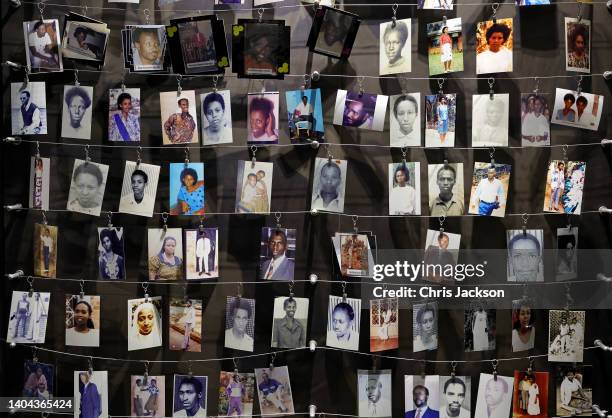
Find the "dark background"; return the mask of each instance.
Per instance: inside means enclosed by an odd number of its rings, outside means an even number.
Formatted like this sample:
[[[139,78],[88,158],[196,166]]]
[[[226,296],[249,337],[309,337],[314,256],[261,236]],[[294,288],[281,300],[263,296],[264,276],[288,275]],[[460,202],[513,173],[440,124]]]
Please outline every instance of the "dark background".
[[[79,282],[56,281],[36,280],[34,289],[53,292],[45,348],[121,359],[190,360],[238,356],[248,354],[222,348],[225,298],[236,293],[237,285],[188,285],[188,296],[205,300],[202,353],[173,352],[165,347],[128,353],[126,300],[144,295],[137,284],[86,283],[84,293],[102,295],[101,348],[64,347],[64,293],[79,293]],[[336,89],[358,89],[356,75],[378,75],[378,25],[392,18],[391,6],[372,7],[348,6],[344,8],[364,18],[349,61],[343,62],[310,53],[304,48],[311,24],[312,8],[281,8],[295,1],[289,0],[264,13],[264,18],[284,19],[291,28],[291,70],[296,77],[263,83],[267,91],[281,91],[280,115],[286,115],[283,91],[301,88],[303,74],[316,70],[338,77],[323,77],[312,86],[322,88],[327,138],[331,143],[388,145],[388,121],[384,133],[359,131],[331,125]],[[554,93],[555,87],[576,89],[576,77],[565,71],[563,17],[578,15],[577,3],[524,8],[502,3],[497,17],[514,17],[514,72],[506,76],[526,79],[496,79],[495,91],[511,93],[510,146],[520,146],[520,92],[532,92],[538,75],[540,92]],[[152,0],[141,0],[140,5],[109,4],[100,0],[90,0],[87,15],[108,23],[111,31],[103,74],[79,72],[80,84],[94,86],[92,141],[60,140],[63,86],[74,82],[73,72],[31,76],[31,81],[46,81],[48,135],[35,137],[41,141],[107,145],[108,89],[120,87],[122,73],[120,30],[126,24],[144,23],[144,8],[151,9],[151,24],[196,14],[198,9],[211,9],[211,2],[183,1],[156,11]],[[323,412],[357,414],[356,370],[372,368],[372,359],[365,355],[321,350],[313,354],[305,350],[276,356],[275,364],[289,366],[295,409],[304,413],[312,402]],[[308,336],[324,346],[328,293],[341,294],[329,238],[336,231],[352,231],[351,217],[332,215],[284,214],[281,220],[283,227],[297,228],[296,279],[307,279],[310,272],[337,283],[295,284],[296,296],[311,297]],[[453,17],[463,17],[465,72],[450,75],[443,91],[458,93],[456,147],[469,147],[471,127],[471,95],[488,92],[487,77],[475,79],[475,23],[491,18],[491,6],[485,4],[458,6],[452,11],[416,11],[416,6],[400,5],[397,18],[413,17],[412,77],[428,77],[425,23]],[[205,162],[207,212],[234,212],[237,161],[251,158],[246,145],[246,94],[262,88],[262,82],[236,79],[232,75],[218,84],[232,91],[234,147],[221,146],[190,151],[191,161]],[[610,85],[600,76],[584,77],[582,90],[605,96],[602,120],[597,132],[552,125],[552,145],[569,144],[568,159],[588,162],[582,211],[595,211],[601,205],[612,207],[610,147],[570,145],[595,142],[608,135],[612,126]],[[382,354],[429,360],[483,360],[546,354],[547,312],[538,312],[536,346],[532,353],[511,353],[510,310],[497,311],[497,350],[483,353],[463,353],[463,311],[440,311],[438,351],[412,354],[411,310],[400,311],[400,349]],[[345,213],[362,215],[387,215],[387,164],[401,159],[399,149],[331,146],[332,156],[349,160]],[[274,216],[206,216],[205,225],[219,227],[220,282],[256,281],[261,226],[275,226]],[[271,211],[300,211],[309,209],[312,165],[316,156],[326,156],[323,148],[270,146],[257,149],[257,160],[275,162]],[[58,278],[97,279],[96,228],[107,224],[105,213],[99,218],[68,212],[49,212],[49,223],[59,227]],[[562,157],[562,147],[534,149],[496,149],[496,162],[513,164],[507,214],[538,213],[542,208],[547,160]],[[359,228],[376,233],[379,249],[423,248],[427,227],[438,229],[438,219],[423,217],[391,218],[359,218]],[[3,212],[5,272],[21,269],[31,275],[33,223],[42,221],[37,211]],[[141,87],[141,146],[161,146],[159,92],[177,90],[174,76],[127,75],[126,87]],[[446,231],[462,234],[461,248],[505,248],[505,230],[522,226],[520,215],[503,218],[460,217],[447,220]],[[33,144],[2,145],[2,182],[3,204],[27,203],[30,156],[36,152]],[[146,281],[146,228],[162,226],[161,217],[145,218],[115,213],[112,224],[125,227],[128,279]],[[255,353],[270,352],[273,298],[289,292],[287,283],[244,284],[244,296],[256,299]],[[464,182],[468,184],[475,161],[489,161],[489,150],[427,149],[408,150],[407,161],[421,161],[422,213],[427,214],[427,163],[464,162]],[[84,158],[84,147],[41,145],[41,156],[51,157],[51,209],[65,209],[74,158]],[[2,24],[2,59],[25,63],[22,21],[40,18],[35,3],[14,10],[5,1],[0,3]],[[592,21],[592,73],[612,69],[612,19],[604,4],[584,5],[582,15]],[[109,370],[109,414],[130,415],[129,374],[143,374],[143,364],[94,360],[94,370]],[[125,160],[136,160],[136,150],[114,143],[112,148],[90,148],[92,160],[110,165],[103,211],[117,211]],[[612,236],[610,217],[588,212],[571,220],[580,227],[579,248],[609,249]],[[0,393],[4,396],[17,396],[23,381],[23,360],[32,356],[24,345],[10,350],[5,344],[1,350],[1,374]],[[612,356],[598,349],[585,351],[585,363],[594,365],[594,402],[612,410],[611,397]],[[143,162],[162,165],[155,212],[168,211],[168,163],[184,160],[184,148],[144,149]],[[39,352],[39,360],[57,365],[56,396],[73,396],[73,370],[87,369],[86,359]],[[423,362],[382,360],[377,367],[393,369],[394,416],[403,416],[404,400],[403,375],[423,373]],[[208,414],[217,414],[219,370],[233,370],[232,360],[192,364],[194,374],[209,376]],[[611,311],[587,312],[585,346],[591,346],[595,337],[612,346]],[[552,248],[555,230],[568,224],[564,215],[530,216],[527,227],[545,229],[545,248]],[[10,82],[23,81],[23,74],[3,67],[3,136],[10,135]],[[29,288],[25,280],[4,280],[0,322],[4,339],[11,292]],[[402,91],[398,79],[365,78],[364,90],[373,93],[397,94]],[[473,376],[472,411],[476,401],[478,373],[493,371],[489,362],[460,364],[456,374]],[[218,5],[219,16],[224,20],[227,35],[235,19],[257,17],[257,10],[237,11]],[[151,284],[149,294],[163,297],[166,314],[169,296],[183,296],[183,285]],[[408,92],[437,93],[435,80],[402,80]],[[81,12],[80,1],[70,0],[72,7],[47,5],[44,18],[57,18],[63,26],[63,14],[70,10]],[[149,374],[160,374],[187,373],[187,363],[151,365]],[[499,363],[498,371],[505,376],[528,365],[527,358]],[[269,355],[237,362],[243,372],[269,365]],[[211,90],[211,78],[202,77],[183,81],[183,89]],[[173,217],[167,223],[172,227],[196,227],[199,218]],[[450,364],[428,363],[427,374],[450,374]],[[367,314],[362,322],[360,351],[369,352]],[[542,357],[535,362],[537,371],[556,369]],[[288,144],[286,120],[281,117],[281,144]],[[171,386],[166,384],[166,415],[171,415]],[[556,415],[551,375],[549,415]],[[359,297],[359,286],[348,284],[349,297]],[[610,292],[610,284],[601,283],[592,292]],[[552,286],[535,286],[534,293],[548,292]],[[163,342],[167,345],[168,330],[164,329]],[[559,308],[565,307],[565,298],[559,298]],[[556,74],[567,78],[542,78]]]

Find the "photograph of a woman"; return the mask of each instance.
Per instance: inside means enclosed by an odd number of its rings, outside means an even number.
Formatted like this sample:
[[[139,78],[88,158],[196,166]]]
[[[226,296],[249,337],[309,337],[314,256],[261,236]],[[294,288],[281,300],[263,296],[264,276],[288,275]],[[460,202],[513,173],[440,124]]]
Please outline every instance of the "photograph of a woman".
[[[153,213],[154,208],[160,169],[160,166],[130,161],[126,161],[119,206],[119,212],[142,216],[151,217]]]
[[[464,69],[463,56],[464,52],[463,47],[462,22],[461,18],[453,18],[426,24],[428,51],[429,75],[435,75],[461,71]]]
[[[476,74],[484,74],[506,72],[511,72],[513,69],[512,44],[513,46],[512,29],[513,22],[511,18],[505,18],[478,23],[476,35]]]
[[[509,94],[495,94],[493,98],[488,94],[482,94],[478,95],[473,95],[472,118],[472,147],[483,147],[487,146],[500,147],[508,146],[509,104]]]
[[[548,372],[523,371],[515,370],[514,375],[513,400],[512,403],[512,414],[513,418],[534,418],[532,417],[545,418],[548,416],[548,396],[549,376]]]
[[[205,198],[204,167],[204,163],[170,163],[170,215],[203,215],[205,211]]]
[[[160,92],[160,103],[162,120],[163,142],[164,145],[193,143],[198,143],[197,117],[195,91],[191,90],[187,91],[183,90],[179,95],[178,92]]]
[[[232,129],[230,90],[223,90],[221,91],[211,92],[200,95],[201,102],[202,122],[202,139],[203,145],[209,145],[225,143],[229,143],[233,142]]]
[[[389,164],[389,215],[417,215],[421,213],[420,189],[420,162],[403,162],[401,163],[393,163]]]
[[[326,342],[326,346],[346,349],[355,351],[359,349],[359,338],[361,306],[361,299],[347,298],[329,295],[328,320]]]
[[[45,224],[37,224],[34,225],[34,274],[38,276],[47,277],[56,277],[57,263],[57,240],[58,230],[56,226]]]
[[[91,109],[93,94],[93,87],[87,86],[73,86],[69,85],[64,87],[64,100],[62,122],[62,129],[61,136],[65,138],[90,139],[91,133],[91,123],[92,113]]]
[[[398,298],[388,298],[386,299],[374,299],[370,300],[370,352],[375,352],[399,348],[399,327],[398,302]]]
[[[590,73],[590,46],[591,22],[583,18],[579,20],[575,18],[565,17],[565,37],[566,71],[572,71],[586,73]]]
[[[379,74],[383,75],[403,73],[411,72],[411,19],[404,19],[380,24],[380,43],[379,66]]]
[[[464,335],[464,346],[466,352],[491,350],[495,349],[495,309],[487,309],[481,304],[476,304],[465,310]]]
[[[24,363],[24,374],[25,380],[21,396],[34,398],[42,400],[45,399],[50,399],[54,393],[54,386],[55,368],[52,364],[47,364],[32,360],[26,360]]]
[[[456,94],[439,94],[435,95],[425,95],[425,102],[426,122],[425,141],[425,147],[453,147],[455,139],[456,98]]]
[[[126,278],[125,271],[123,227],[111,227],[109,228],[98,228],[99,242],[98,249],[99,257],[98,255],[99,277],[103,280],[122,280]]]
[[[249,94],[248,99],[248,110],[247,129],[249,133],[246,141],[250,144],[265,144],[278,143],[278,124],[279,102],[279,92],[271,92],[273,93],[253,94]]]
[[[514,352],[521,351],[525,351],[534,348],[535,334],[535,329],[534,325],[535,321],[535,313],[531,306],[531,304],[527,299],[513,300],[512,321],[512,348]]]
[[[154,347],[160,347],[162,343],[161,297],[149,297],[151,298],[132,299],[127,301],[129,330],[128,331],[128,351],[139,350]]]
[[[153,281],[178,280],[182,279],[183,262],[182,257],[183,252],[182,245],[182,229],[176,228],[158,229],[153,228],[148,230],[149,280]]]
[[[67,210],[96,216],[100,216],[101,207],[104,194],[109,166],[79,159],[75,159],[71,185],[68,198]]]
[[[420,100],[420,93],[405,94],[390,96],[390,106],[391,112],[389,133],[390,131],[390,145],[393,147],[400,147],[421,146],[421,121],[419,104]]]
[[[140,141],[140,88],[129,88],[124,89],[109,89],[109,107],[108,137],[109,141],[137,142]]]
[[[65,315],[66,331],[66,335],[65,342],[67,346],[76,346],[99,347],[100,329],[99,330],[100,318],[100,296],[92,296],[66,295],[66,311]]]
[[[437,303],[433,302],[433,303],[419,304],[413,305],[413,351],[416,352],[428,350],[434,350],[438,348],[437,322],[438,312]]]

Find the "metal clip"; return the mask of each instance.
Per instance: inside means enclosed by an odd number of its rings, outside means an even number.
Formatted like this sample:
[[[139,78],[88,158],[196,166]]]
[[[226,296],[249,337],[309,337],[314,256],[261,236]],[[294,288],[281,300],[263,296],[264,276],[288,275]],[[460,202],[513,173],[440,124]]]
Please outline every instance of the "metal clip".
[[[534,369],[535,359],[531,356],[529,356],[528,359],[528,363],[527,374],[529,375],[533,373]]]
[[[188,166],[190,162],[189,155],[189,147],[186,146],[184,151],[185,157],[185,161],[184,159],[185,166]]]
[[[88,359],[88,372],[89,376],[92,376],[93,374],[93,359],[94,358],[90,357]]]
[[[492,19],[494,24],[497,22],[496,15],[498,9],[500,5],[498,4],[500,3],[493,3],[492,6]]]
[[[78,77],[78,69],[76,68],[74,68],[74,83],[76,87],[80,86],[80,83]]]
[[[141,155],[142,147],[140,146],[139,145],[136,151],[137,153],[136,167],[140,166],[141,162],[142,162]]]
[[[579,0],[577,1],[578,5],[578,12],[577,17],[576,19],[578,23],[580,23],[582,19],[582,1]]]
[[[163,222],[163,226],[164,232],[166,232],[168,228],[167,223],[168,217],[168,213],[166,212],[164,212],[161,214]]]
[[[490,147],[489,152],[490,158],[490,162],[491,168],[495,168],[495,161],[494,159],[495,147]]]
[[[396,15],[398,8],[398,4],[396,3],[392,5],[392,22],[391,27],[394,28],[396,27],[396,19],[397,21]]]
[[[32,359],[33,363],[38,363],[38,359],[37,355],[38,349],[36,346],[32,346]]]
[[[578,78],[577,83],[577,89],[576,91],[578,95],[581,95],[582,89],[581,85],[583,80],[583,76],[581,74]]]
[[[31,72],[30,66],[28,65],[27,65],[23,67],[24,69],[24,87],[22,88],[28,88],[29,82],[29,75]]]
[[[149,302],[149,298],[148,289],[149,283],[147,282],[143,282],[142,285],[141,285],[144,291],[144,295],[145,303],[147,303]]]
[[[450,364],[451,366],[451,377],[455,378],[454,377],[456,376],[456,372],[457,362],[453,360],[452,360]]]
[[[177,85],[177,97],[180,97],[182,93],[182,84],[181,86],[182,78],[183,78],[182,74],[178,74],[176,75]]]
[[[353,229],[355,233],[358,233],[358,229],[359,230],[357,225],[358,219],[358,215],[352,215]]]
[[[443,88],[443,86],[446,80],[446,78],[439,78],[438,77],[437,82],[439,89],[438,93],[440,96],[444,95]]]
[[[150,10],[147,8],[145,8],[143,12],[145,17],[145,24],[148,25],[149,25],[150,21]]]
[[[109,211],[107,215],[108,222],[107,226],[108,228],[112,228],[113,227],[112,220],[112,211]]]
[[[443,238],[442,237],[444,233],[444,223],[446,219],[446,215],[442,215],[438,217],[440,229],[439,227],[439,238]]]
[[[42,219],[43,225],[48,225],[48,223],[46,215],[46,211],[42,210],[41,209]]]
[[[524,237],[527,233],[527,224],[529,216],[527,213],[523,213],[521,216],[523,221],[522,230]]]
[[[85,283],[84,279],[81,279],[79,284],[80,286],[80,295],[79,293],[80,300],[83,300],[85,295],[84,291],[84,287]]]
[[[30,276],[27,279],[27,281],[30,286],[28,293],[29,297],[32,297],[34,290],[33,286],[34,278]]]
[[[495,79],[493,77],[489,77],[488,80],[489,90],[490,100],[493,100],[494,98],[494,91],[493,87],[495,83]]]
[[[85,145],[84,149],[85,151],[85,160],[86,162],[90,162],[91,160],[89,153],[89,149],[90,147],[89,145]]]
[[[567,154],[568,146],[569,145],[565,144],[562,146],[563,156],[563,161],[565,161],[565,163],[568,159]]]
[[[252,153],[251,164],[251,168],[254,169],[256,164],[256,153],[257,149],[258,149],[256,145],[252,145],[250,148],[250,149]]]
[[[46,5],[45,4],[43,1],[39,1],[38,4],[38,9],[40,13],[40,19],[42,23],[44,20],[43,12],[45,8]]]
[[[203,232],[204,230],[204,216],[202,215],[200,215],[199,220],[200,220],[199,227],[200,232]]]
[[[258,22],[261,23],[263,19],[264,10],[263,8],[259,8],[258,11]]]
[[[333,158],[333,156],[331,152],[330,148],[328,144],[327,145],[326,143],[325,148],[327,152],[328,162],[331,162]]]
[[[293,300],[294,295],[293,291],[294,287],[294,280],[292,280],[288,283],[289,289],[289,299],[292,300]]]
[[[40,149],[40,145],[39,141],[36,141],[36,148],[35,157],[36,159],[40,159],[41,158]]]
[[[346,302],[347,298],[346,288],[347,284],[346,281],[342,281],[342,302]]]
[[[533,93],[538,94],[539,92],[539,79],[538,77],[534,77],[535,85],[535,89],[534,87]]]
[[[405,165],[406,162],[407,148],[405,146],[401,148],[402,161]]]
[[[237,298],[242,298],[243,292],[243,286],[242,282],[238,282],[237,285]]]
[[[219,75],[215,74],[212,78],[213,84],[213,92],[217,92],[217,84],[219,79]]]
[[[493,369],[493,376],[495,381],[499,380],[498,379],[498,371],[497,373],[498,360],[496,359],[492,359],[491,362]]]
[[[358,80],[359,92],[359,96],[361,97],[364,93],[363,83],[365,79],[365,77],[363,76],[359,76],[357,82]]]
[[[193,376],[192,365],[192,361],[190,360],[188,360],[188,375],[191,379]]]
[[[232,358],[232,359],[234,366],[234,374],[239,374],[238,363],[236,359],[237,358]]]
[[[271,358],[269,368],[271,373],[274,368],[274,362],[276,355],[277,354],[273,352],[272,354],[271,352]]]
[[[279,212],[275,212],[276,226],[277,228],[281,228],[281,213]]]

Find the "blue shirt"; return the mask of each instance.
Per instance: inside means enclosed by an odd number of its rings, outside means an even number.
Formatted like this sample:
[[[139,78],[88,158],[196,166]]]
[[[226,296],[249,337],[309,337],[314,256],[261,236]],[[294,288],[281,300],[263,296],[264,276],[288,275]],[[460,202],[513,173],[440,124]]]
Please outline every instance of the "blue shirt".
[[[189,206],[189,210],[183,214],[188,215],[192,215],[204,208],[204,188],[203,184],[192,192],[188,192],[186,187],[184,186],[181,187],[177,198],[179,202],[183,201]]]
[[[269,378],[267,382],[263,382],[259,385],[259,389],[262,393],[265,396],[269,395],[268,394],[276,392],[281,385],[278,381]]]

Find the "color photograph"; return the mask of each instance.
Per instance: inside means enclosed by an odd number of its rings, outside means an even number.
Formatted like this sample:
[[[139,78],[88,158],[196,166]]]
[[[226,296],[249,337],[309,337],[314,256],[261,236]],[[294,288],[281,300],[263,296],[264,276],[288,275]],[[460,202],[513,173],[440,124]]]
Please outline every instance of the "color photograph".
[[[247,144],[274,144],[278,143],[279,135],[279,92],[267,92],[265,93],[249,93],[248,98],[248,108],[247,129],[248,133]]]
[[[404,375],[404,402],[405,418],[439,418],[439,375]]]
[[[65,302],[65,323],[66,327],[65,340],[66,346],[74,346],[99,347],[100,333],[100,324],[101,300],[100,296],[86,295],[71,295],[67,294]]]
[[[161,122],[163,136],[163,145],[178,144],[198,143],[197,113],[196,106],[195,90],[183,90],[180,94],[176,91],[166,92],[160,92]]]
[[[303,89],[305,90],[286,91],[287,119],[289,127],[289,134],[291,141],[310,140],[322,140],[324,136],[324,127],[323,108],[321,100],[321,89]]]
[[[204,170],[204,163],[191,163],[170,163],[169,167],[170,177],[169,205],[170,209],[170,215],[204,215],[205,211],[205,193]]]
[[[382,131],[384,127],[385,115],[389,96],[355,92],[356,91],[338,90],[336,98],[333,121],[333,125],[339,125],[343,126],[369,130]]]
[[[183,276],[183,253],[182,232],[181,228],[148,228],[148,263],[149,281],[155,281],[182,280]]]
[[[399,311],[397,298],[387,298],[385,299],[374,299],[370,300],[370,319],[370,352],[377,352],[399,348]]]
[[[511,166],[507,164],[495,164],[480,162],[475,162],[474,170],[472,178],[470,203],[468,213],[483,216],[489,216],[504,217],[505,213],[511,172]]]
[[[586,166],[586,162],[576,161],[553,160],[549,164],[546,181],[543,211],[550,212],[572,214],[580,214],[583,194]]]
[[[37,276],[55,278],[57,273],[58,233],[58,228],[52,225],[35,223],[34,226],[33,249],[34,274]]]
[[[108,371],[74,371],[74,395],[73,406],[75,418],[83,418],[87,417],[96,418],[109,418],[108,401]]]
[[[59,24],[57,19],[45,19],[43,20],[27,21],[23,23],[23,31],[25,44],[26,60],[29,63],[30,71],[63,71],[63,66],[60,45]]]
[[[604,100],[604,96],[584,92],[578,93],[572,90],[556,88],[555,101],[552,117],[552,123],[567,126],[596,131],[598,129],[603,110]]]
[[[565,44],[566,66],[566,71],[572,71],[584,73],[590,73],[591,61],[590,63],[591,49],[591,24],[590,20],[582,18],[579,20],[575,18],[565,17]]]
[[[203,305],[201,299],[171,298],[169,308],[169,347],[171,350],[195,352],[201,352],[202,334],[202,319]]]
[[[252,418],[253,406],[255,394],[255,373],[249,373],[220,371],[219,390],[218,412],[220,416],[226,417],[237,416],[245,418]]]
[[[429,75],[435,75],[462,71],[464,70],[463,55],[462,21],[460,17],[426,24],[426,32],[428,40],[428,49]]]
[[[272,368],[256,368],[255,373],[260,409],[262,415],[295,414],[292,396],[288,366],[277,366]]]
[[[486,74],[508,72],[513,72],[513,22],[512,17],[481,22],[477,23],[476,38],[476,74]]]
[[[512,404],[512,418],[529,418],[531,417],[544,418],[548,417],[548,394],[549,372],[528,372],[515,370],[514,375],[513,401]]]
[[[550,104],[550,94],[530,93],[523,93],[521,96],[521,145],[525,147],[530,146],[546,146],[550,145],[551,132],[550,134],[550,124],[551,111]]]
[[[238,161],[238,166],[235,211],[237,213],[270,213],[272,186],[273,163],[267,162]]]
[[[425,95],[425,114],[426,118],[425,125],[425,147],[453,147],[455,139],[456,101],[456,94],[439,94],[435,95]]]
[[[51,169],[50,158],[31,156],[30,171],[30,189],[28,207],[35,209],[49,210],[49,204],[50,171]]]
[[[131,399],[131,417],[165,417],[165,376],[153,376],[131,375],[130,383],[131,391],[130,395]]]
[[[128,351],[139,350],[162,346],[162,300],[161,296],[127,300],[128,339]]]
[[[218,228],[199,228],[191,230],[185,230],[185,268],[186,280],[200,280],[211,279],[219,277],[219,255]]]
[[[109,89],[109,110],[108,133],[108,141],[139,142],[141,133],[140,122],[140,88],[127,88],[123,89]]]
[[[54,397],[55,383],[55,365],[43,363],[37,361],[29,360],[24,360],[24,381],[23,390],[21,394],[22,397],[31,398],[42,400],[52,399]]]

